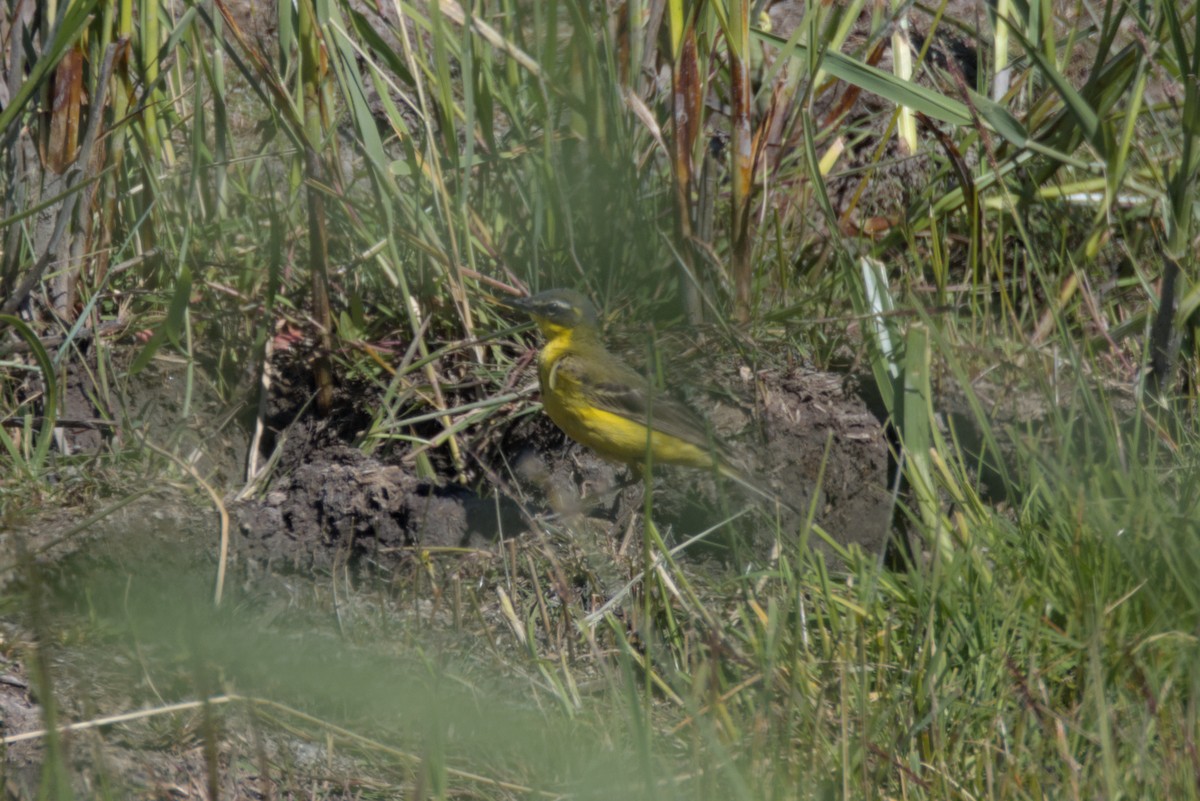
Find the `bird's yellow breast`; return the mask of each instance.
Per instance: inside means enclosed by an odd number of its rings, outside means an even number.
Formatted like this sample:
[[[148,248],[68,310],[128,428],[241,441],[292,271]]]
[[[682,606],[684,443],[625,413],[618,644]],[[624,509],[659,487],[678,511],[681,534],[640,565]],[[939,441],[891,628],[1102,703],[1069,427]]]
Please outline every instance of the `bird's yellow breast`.
[[[632,465],[645,463],[648,451],[656,462],[704,468],[714,467],[716,461],[710,452],[684,440],[657,430],[650,430],[642,423],[598,407],[590,401],[588,388],[573,376],[555,369],[560,359],[572,351],[571,332],[565,331],[547,341],[539,357],[539,380],[545,412],[568,436],[606,458]]]

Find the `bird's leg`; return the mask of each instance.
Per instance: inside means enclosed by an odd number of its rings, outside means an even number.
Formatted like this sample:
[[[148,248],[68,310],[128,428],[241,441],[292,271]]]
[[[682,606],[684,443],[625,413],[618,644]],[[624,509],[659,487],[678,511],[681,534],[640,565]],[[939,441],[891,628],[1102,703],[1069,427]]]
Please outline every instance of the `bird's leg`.
[[[645,466],[640,463],[634,463],[629,465],[629,472],[626,478],[620,483],[616,489],[617,492],[622,492],[629,487],[638,484],[645,484]]]
[[[622,507],[619,502],[628,488],[636,486],[641,488],[642,493],[646,492],[645,479],[645,470],[643,464],[630,464],[628,474],[615,490],[615,494],[618,500],[618,515],[614,523],[614,530],[626,529],[618,550],[618,555],[624,556],[639,527],[634,524],[638,514],[643,508],[644,494],[638,494],[634,501]]]
[[[632,467],[630,473],[614,485],[610,484],[604,490],[592,498],[592,508],[615,502],[615,508],[610,506],[610,511],[616,513],[616,519],[618,523],[622,522],[625,516],[623,512],[621,500],[626,490],[635,486],[641,486],[644,480],[640,471]],[[640,498],[633,508],[641,508]]]

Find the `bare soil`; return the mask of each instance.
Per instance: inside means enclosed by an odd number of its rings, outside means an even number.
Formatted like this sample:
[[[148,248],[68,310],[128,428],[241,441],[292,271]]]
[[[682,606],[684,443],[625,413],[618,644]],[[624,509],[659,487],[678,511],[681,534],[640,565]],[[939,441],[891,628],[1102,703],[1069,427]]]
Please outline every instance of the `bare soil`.
[[[627,482],[628,470],[605,462],[564,437],[542,413],[516,414],[485,442],[471,487],[456,484],[450,471],[433,481],[417,477],[403,452],[375,458],[354,447],[375,399],[358,389],[339,392],[339,409],[326,421],[301,411],[309,392],[302,359],[288,359],[268,406],[277,429],[267,442],[280,450],[269,486],[255,499],[229,503],[233,523],[225,602],[251,617],[238,624],[266,632],[281,626],[329,627],[328,611],[309,608],[325,583],[347,574],[347,587],[365,587],[384,577],[390,597],[423,598],[416,610],[396,612],[460,637],[461,615],[447,611],[444,581],[423,582],[429,552],[437,553],[445,574],[489,587],[504,579],[496,571],[518,552],[548,563],[565,580],[554,589],[590,611],[607,601],[635,572],[645,485]],[[191,620],[209,605],[219,549],[218,516],[203,497],[164,483],[142,493],[93,522],[76,509],[54,512],[0,537],[10,609],[5,609],[0,664],[0,731],[4,736],[37,730],[44,722],[43,687],[49,681],[58,722],[75,722],[197,694],[194,667],[183,669],[177,691],[130,690],[127,666],[145,661],[146,676],[161,674],[147,622],[136,625],[144,638],[98,634],[143,614],[120,609],[141,604]],[[768,564],[777,541],[794,549],[808,510],[835,539],[881,556],[889,533],[888,453],[880,426],[847,377],[801,369],[759,370],[727,361],[705,378],[722,392],[689,399],[745,457],[746,467],[793,509],[775,505],[702,471],[662,468],[654,473],[654,517],[674,543],[704,530],[744,507],[753,513],[715,532],[695,554],[691,569],[719,576],[734,569],[731,558]],[[259,797],[264,790],[263,770],[312,747],[271,729],[259,730],[241,709],[218,714],[224,734],[214,739],[205,734],[205,712],[194,710],[144,722],[71,734],[64,741],[76,794],[86,796],[103,753],[103,773],[135,797],[203,798],[214,764],[226,797]],[[7,748],[3,771],[12,798],[33,798],[41,785],[47,742],[39,737]],[[129,385],[138,395],[123,400],[129,408],[176,410],[183,384],[157,376]],[[227,428],[202,461],[209,476],[236,476],[245,444],[230,442],[238,428]],[[215,405],[195,402],[206,417],[189,421],[187,431],[214,431],[227,415]],[[497,622],[504,620],[496,593],[485,589],[480,615]],[[165,414],[147,430],[159,440],[179,439]],[[815,535],[808,542],[838,560]],[[208,659],[235,669],[208,649]]]
[[[329,436],[329,424],[303,420],[288,431],[278,477],[264,497],[238,504],[235,513],[241,535],[237,550],[245,558],[294,569],[327,568],[339,560],[365,557],[380,565],[402,559],[410,548],[484,547],[504,536],[512,537],[536,525],[537,515],[579,513],[614,527],[643,507],[641,482],[622,488],[630,477],[625,467],[609,464],[568,440],[540,414],[518,417],[487,454],[488,474],[504,482],[482,494],[445,478],[438,482],[421,480],[402,462],[389,465]],[[725,387],[727,396],[705,408],[719,435],[744,455],[749,470],[782,499],[780,531],[794,534],[812,506],[816,521],[840,543],[857,545],[868,553],[880,554],[887,544],[890,514],[887,447],[879,422],[847,386],[846,377],[798,369],[780,372],[731,368],[711,383]],[[747,503],[767,507],[772,505],[741,488],[698,471],[666,467],[656,471],[655,518],[682,533],[695,533],[720,520],[721,509]],[[766,556],[769,543],[760,542],[760,556]],[[766,532],[761,520],[752,535]]]

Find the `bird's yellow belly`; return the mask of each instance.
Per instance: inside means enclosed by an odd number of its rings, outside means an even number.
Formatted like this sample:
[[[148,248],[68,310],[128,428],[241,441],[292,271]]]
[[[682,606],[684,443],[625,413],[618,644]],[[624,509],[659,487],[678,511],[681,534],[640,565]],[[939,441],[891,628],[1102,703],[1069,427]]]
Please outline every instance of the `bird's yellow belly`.
[[[707,468],[714,466],[714,457],[707,450],[660,431],[652,431],[648,440],[646,426],[622,416],[590,406],[581,393],[558,387],[559,391],[546,392],[543,387],[543,404],[548,415],[572,439],[592,449],[604,457],[631,465],[645,463],[648,449],[655,462]]]

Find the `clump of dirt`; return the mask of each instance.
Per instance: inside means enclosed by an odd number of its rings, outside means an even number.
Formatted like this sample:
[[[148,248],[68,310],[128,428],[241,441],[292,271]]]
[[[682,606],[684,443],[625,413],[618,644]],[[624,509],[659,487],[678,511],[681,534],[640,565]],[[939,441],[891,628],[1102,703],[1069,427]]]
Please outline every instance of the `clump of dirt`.
[[[19,661],[0,654],[0,733],[7,735],[38,730],[42,722],[42,710],[34,699],[24,665]],[[34,741],[6,744],[2,771],[9,783],[27,791],[22,797],[35,798],[43,757],[41,743]],[[14,795],[13,788],[9,786],[8,791]]]
[[[418,478],[409,467],[365,455],[342,439],[337,422],[300,421],[290,428],[274,484],[262,498],[239,504],[235,511],[241,534],[236,553],[255,563],[296,569],[325,568],[347,559],[365,557],[377,564],[395,563],[413,548],[481,547],[498,538],[526,531],[537,514],[583,515],[608,528],[610,538],[626,537],[632,518],[643,510],[644,486],[626,467],[605,462],[558,431],[544,415],[519,415],[481,456],[476,491],[445,480],[440,484]],[[693,398],[692,403],[712,421],[716,433],[742,455],[746,472],[780,499],[778,525],[739,526],[760,556],[766,556],[777,535],[798,532],[808,514],[841,545],[855,544],[869,553],[882,553],[889,538],[888,451],[881,426],[844,376],[799,369],[754,371],[743,365],[725,364],[704,383],[723,388],[723,396]],[[735,510],[753,504],[774,521],[775,505],[729,481],[698,470],[664,467],[655,469],[654,517],[659,526],[683,536],[705,530]],[[814,536],[813,546],[830,550]]]
[[[336,443],[315,450],[288,475],[282,477],[262,499],[238,505],[236,512],[243,536],[239,552],[247,558],[271,566],[299,569],[324,568],[351,557],[368,556],[374,561],[391,562],[411,547],[467,547],[489,543],[498,527],[496,504],[458,485],[441,486],[421,480],[404,467],[382,463],[345,444]],[[515,514],[508,514],[509,520],[515,525]]]
[[[778,492],[793,508],[806,513],[812,503],[816,512],[815,519],[839,544],[860,546],[866,553],[880,553],[888,546],[891,516],[891,499],[887,490],[889,459],[887,441],[880,423],[857,394],[853,381],[845,376],[795,368],[783,374],[755,376],[756,390],[761,403],[766,439],[762,447],[750,450],[761,463],[760,472],[768,476]]]

